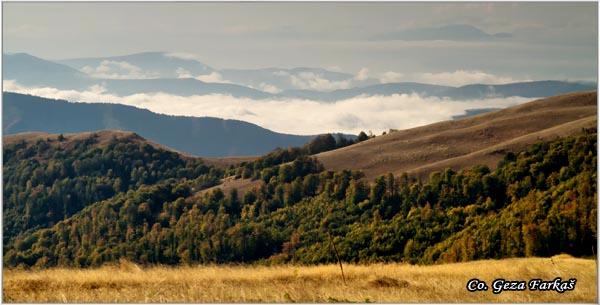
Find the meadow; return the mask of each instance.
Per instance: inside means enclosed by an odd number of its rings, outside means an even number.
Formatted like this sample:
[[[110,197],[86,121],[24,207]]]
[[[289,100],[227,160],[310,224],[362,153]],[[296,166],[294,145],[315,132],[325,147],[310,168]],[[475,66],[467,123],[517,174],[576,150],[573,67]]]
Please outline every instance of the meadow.
[[[266,266],[228,265],[177,267],[159,266],[144,268],[128,262],[92,269],[77,269],[55,268],[35,270],[5,269],[3,273],[3,301],[11,303],[22,302],[251,302],[470,302],[546,302],[597,303],[597,265],[595,260],[574,258],[564,254],[549,258],[519,258],[424,266],[401,264],[344,265],[345,284],[338,265],[299,266],[289,265]],[[521,280],[527,281],[534,278],[552,280],[558,277],[564,279],[577,278],[575,290],[562,293],[551,291],[508,291],[494,295],[491,290],[478,292],[467,292],[466,283],[474,277],[491,284],[494,279]]]

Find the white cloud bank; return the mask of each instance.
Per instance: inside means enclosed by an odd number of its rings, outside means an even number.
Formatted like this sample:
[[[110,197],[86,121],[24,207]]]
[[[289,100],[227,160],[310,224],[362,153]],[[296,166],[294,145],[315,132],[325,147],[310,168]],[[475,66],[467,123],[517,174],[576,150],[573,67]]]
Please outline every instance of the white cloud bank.
[[[526,80],[497,75],[477,70],[458,70],[450,72],[430,73],[421,73],[407,74],[391,71],[371,76],[368,68],[361,68],[353,77],[342,80],[331,80],[318,73],[310,72],[303,72],[295,74],[291,74],[285,71],[277,71],[272,74],[276,76],[287,78],[291,86],[298,89],[321,91],[329,91],[341,89],[346,89],[363,85],[372,77],[379,80],[380,83],[414,82],[439,85],[456,86],[456,87],[471,84],[503,84],[517,82]]]
[[[282,70],[272,72],[273,76],[281,78],[283,81],[287,82],[295,89],[321,91],[321,92],[342,89],[348,89],[356,86],[369,79],[368,68],[363,68],[359,70],[355,76],[346,79],[336,80],[329,79],[321,73],[311,72],[306,72],[292,73]],[[279,93],[275,90],[268,91],[269,87],[274,85],[263,82],[259,87],[261,90],[272,93]],[[274,88],[269,89],[276,89],[280,92],[281,90]]]
[[[223,79],[222,75],[219,73],[214,71],[208,74],[195,76],[189,71],[179,66],[176,70],[177,78],[193,78],[204,82],[211,83],[231,83],[230,81]]]
[[[236,98],[225,95],[210,95],[186,97],[162,93],[138,94],[121,97],[106,93],[101,86],[94,86],[86,91],[62,90],[54,88],[29,88],[20,86],[13,81],[4,81],[4,90],[14,92],[79,102],[100,102],[117,103],[144,108],[157,113],[173,115],[198,116],[207,116],[247,121],[278,132],[297,134],[316,134],[330,132],[342,132],[356,134],[362,130],[372,130],[376,135],[391,128],[403,129],[451,119],[454,115],[464,114],[465,109],[484,108],[502,108],[519,104],[533,99],[516,97],[499,99],[495,98],[471,101],[455,101],[437,98],[424,98],[415,94],[407,94],[387,96],[361,96],[332,103],[328,103],[299,99],[275,100],[254,100],[247,98]]]
[[[146,79],[157,78],[159,74],[150,72],[144,71],[139,67],[124,61],[119,61],[103,60],[98,67],[84,66],[81,71],[91,76],[91,77],[109,79]]]
[[[481,71],[457,70],[453,72],[429,73],[418,73],[408,75],[392,71],[382,73],[379,77],[380,83],[390,83],[408,81],[440,85],[453,86],[461,86],[469,84],[503,84],[522,81],[525,80],[517,80],[510,77],[500,76]]]
[[[164,56],[167,57],[185,60],[191,60],[196,61],[201,63],[201,57],[195,54],[182,52],[171,52],[169,53],[165,53]]]
[[[289,74],[290,81],[293,86],[297,89],[311,90],[322,91],[327,91],[339,89],[345,89],[350,88],[352,83],[352,79],[343,80],[339,81],[335,81],[327,79],[318,74],[311,72],[302,72],[297,74]],[[286,73],[288,72],[280,71]]]
[[[264,83],[260,83],[258,88],[263,91],[266,92],[273,94],[277,94],[283,91],[274,85],[266,83],[262,82]]]

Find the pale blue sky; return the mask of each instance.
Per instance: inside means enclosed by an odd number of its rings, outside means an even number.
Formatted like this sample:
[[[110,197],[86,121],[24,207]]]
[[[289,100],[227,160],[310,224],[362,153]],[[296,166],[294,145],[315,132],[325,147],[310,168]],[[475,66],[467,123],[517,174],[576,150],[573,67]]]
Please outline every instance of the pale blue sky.
[[[405,75],[425,75],[461,71],[478,71],[513,80],[536,79],[575,79],[595,80],[597,73],[597,3],[337,3],[51,3],[11,3],[3,2],[3,52],[26,52],[47,59],[120,55],[146,51],[164,51],[193,53],[204,63],[217,68],[295,67],[299,66],[322,67],[355,73],[366,67],[370,74],[394,73]],[[441,34],[447,40],[438,40]]]

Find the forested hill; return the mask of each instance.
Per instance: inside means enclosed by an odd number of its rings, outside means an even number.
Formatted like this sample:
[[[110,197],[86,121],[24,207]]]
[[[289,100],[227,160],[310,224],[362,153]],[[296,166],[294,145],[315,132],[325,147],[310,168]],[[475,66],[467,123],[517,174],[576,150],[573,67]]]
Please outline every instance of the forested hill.
[[[16,236],[24,232],[48,227],[75,214],[84,208],[97,202],[139,188],[143,185],[154,185],[171,180],[189,187],[191,192],[197,192],[218,184],[225,175],[238,175],[245,178],[252,177],[258,178],[261,169],[271,169],[275,166],[327,150],[354,143],[342,136],[320,135],[302,147],[276,150],[252,162],[243,162],[239,165],[226,166],[212,159],[185,156],[157,144],[150,142],[133,132],[108,131],[68,134],[25,133],[3,137],[4,216],[4,243],[8,243]]]
[[[582,256],[595,254],[597,197],[597,135],[595,129],[583,129],[576,135],[547,142],[539,142],[522,151],[508,152],[493,171],[485,166],[477,166],[457,172],[448,169],[432,173],[427,180],[416,180],[406,175],[383,175],[370,184],[359,171],[326,171],[318,161],[305,154],[299,154],[290,162],[286,159],[263,159],[250,179],[259,179],[266,183],[239,196],[235,189],[224,194],[219,188],[208,192],[197,192],[227,175],[243,172],[243,167],[219,171],[195,159],[188,159],[129,137],[114,137],[104,140],[92,135],[63,147],[60,138],[14,143],[4,148],[4,228],[5,235],[4,266],[96,266],[125,258],[142,264],[168,264],[250,262],[279,263],[315,263],[332,262],[335,258],[328,245],[330,235],[344,262],[405,261],[415,263],[428,263],[522,256],[548,256],[560,253]]]
[[[247,122],[235,120],[226,120],[208,117],[189,117],[164,115],[151,112],[147,110],[125,105],[100,103],[75,103],[7,92],[3,92],[3,134],[13,134],[24,132],[71,133],[114,129],[134,132],[150,140],[183,152],[204,157],[262,155],[278,147],[290,147],[301,146],[309,141],[314,136],[301,136],[277,133]]]
[[[186,158],[172,151],[161,149],[147,143],[144,139],[133,133],[108,132],[88,133],[64,136],[60,135],[34,134],[5,137],[3,151],[3,220],[4,228],[3,239],[5,244],[21,233],[51,226],[77,213],[90,204],[113,197],[118,194],[138,189],[142,185],[155,184],[171,179],[191,184],[198,189],[216,184],[222,176],[222,172],[205,164],[199,158]]]

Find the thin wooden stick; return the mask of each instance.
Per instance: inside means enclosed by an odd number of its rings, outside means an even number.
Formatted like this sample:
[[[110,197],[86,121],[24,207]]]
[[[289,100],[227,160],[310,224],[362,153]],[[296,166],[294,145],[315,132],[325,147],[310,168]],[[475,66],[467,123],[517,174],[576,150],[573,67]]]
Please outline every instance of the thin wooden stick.
[[[335,254],[340,267],[341,272],[344,284],[345,285],[347,285],[341,261],[339,255],[332,238],[331,234],[328,232],[327,232],[329,237],[330,243],[334,250],[334,252]]]

